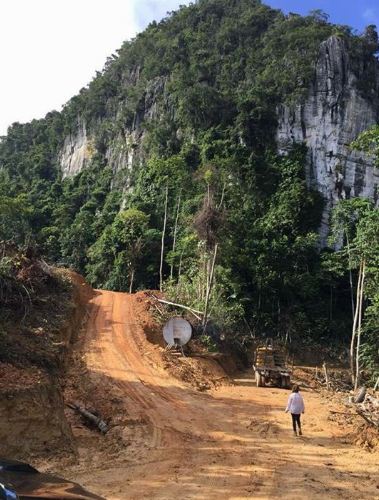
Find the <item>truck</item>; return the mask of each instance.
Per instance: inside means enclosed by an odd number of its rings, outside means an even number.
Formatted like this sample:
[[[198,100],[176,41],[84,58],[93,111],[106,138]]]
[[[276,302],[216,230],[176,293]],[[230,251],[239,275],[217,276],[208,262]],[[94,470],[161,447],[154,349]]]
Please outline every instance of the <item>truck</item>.
[[[255,379],[257,387],[263,387],[268,384],[284,388],[290,388],[291,384],[291,378],[292,370],[287,365],[286,358],[287,358],[285,350],[279,345],[276,346],[272,343],[268,343],[257,347],[254,354],[253,366],[255,374]]]

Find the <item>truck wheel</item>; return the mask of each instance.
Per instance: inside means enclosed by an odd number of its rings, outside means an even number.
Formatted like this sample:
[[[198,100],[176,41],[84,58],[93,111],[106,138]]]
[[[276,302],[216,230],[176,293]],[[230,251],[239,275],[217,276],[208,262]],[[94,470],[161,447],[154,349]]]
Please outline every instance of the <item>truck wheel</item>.
[[[263,387],[264,385],[264,378],[257,370],[255,374],[256,382],[256,386],[259,387]]]

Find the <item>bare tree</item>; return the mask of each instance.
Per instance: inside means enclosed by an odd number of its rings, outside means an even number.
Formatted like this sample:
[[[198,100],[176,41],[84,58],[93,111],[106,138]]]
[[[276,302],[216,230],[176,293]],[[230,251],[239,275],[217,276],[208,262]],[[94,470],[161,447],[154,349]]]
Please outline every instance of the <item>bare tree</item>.
[[[210,271],[208,276],[207,277],[207,287],[206,291],[205,304],[203,320],[204,332],[206,329],[206,327],[208,319],[208,314],[209,302],[213,286],[214,278],[215,264],[217,256],[218,248],[218,243],[216,243],[214,250]]]
[[[359,296],[357,298],[358,319],[357,324],[357,331],[356,335],[357,339],[356,343],[355,362],[356,360],[355,371],[355,384],[354,386],[356,390],[359,386],[360,380],[360,356],[361,336],[362,314],[363,305],[364,287],[365,278],[366,264],[364,260],[363,260],[360,267],[361,273],[361,283],[359,292]]]
[[[168,196],[168,185],[167,183],[166,190],[165,200],[164,215],[164,222],[162,232],[161,249],[160,270],[160,291],[162,291],[163,287],[163,271],[164,251],[164,247],[166,228],[167,222],[167,218]]]
[[[181,197],[181,193],[179,193],[177,205],[176,210],[176,215],[174,228],[173,241],[172,251],[174,256],[174,254],[176,247],[177,232],[180,209]],[[174,265],[172,260],[170,271],[170,277],[172,280],[173,276],[173,273]]]

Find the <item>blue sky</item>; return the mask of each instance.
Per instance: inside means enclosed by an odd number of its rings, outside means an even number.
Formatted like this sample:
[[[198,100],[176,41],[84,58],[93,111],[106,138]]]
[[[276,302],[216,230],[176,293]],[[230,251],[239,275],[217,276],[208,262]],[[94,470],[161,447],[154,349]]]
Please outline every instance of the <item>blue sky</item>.
[[[306,14],[310,11],[316,9],[321,9],[330,15],[330,21],[339,24],[344,24],[352,26],[359,32],[363,30],[368,24],[375,24],[379,26],[379,0],[263,0],[263,3],[282,10],[287,13],[294,12],[301,14]],[[187,4],[191,2],[187,1],[167,0],[137,0],[135,3],[135,11],[136,21],[141,30],[145,26],[147,20],[158,19],[165,15],[166,12],[175,9],[181,4]]]
[[[23,122],[42,117],[49,111],[61,108],[64,103],[90,82],[96,71],[102,69],[107,57],[120,47],[123,41],[133,37],[153,20],[160,20],[169,11],[177,9],[180,4],[190,4],[189,0],[0,0],[0,56],[2,77],[0,81],[0,136],[6,133],[7,126],[16,121]],[[321,9],[329,13],[331,22],[351,25],[360,32],[369,24],[379,24],[379,0],[262,0],[267,4],[283,10],[305,14],[314,9]]]
[[[379,26],[379,0],[267,0],[262,2],[273,7],[282,9],[285,13],[292,12],[303,14],[307,14],[310,10],[321,9],[330,15],[330,21],[339,24],[345,24],[351,26],[360,32],[369,24],[375,24]]]

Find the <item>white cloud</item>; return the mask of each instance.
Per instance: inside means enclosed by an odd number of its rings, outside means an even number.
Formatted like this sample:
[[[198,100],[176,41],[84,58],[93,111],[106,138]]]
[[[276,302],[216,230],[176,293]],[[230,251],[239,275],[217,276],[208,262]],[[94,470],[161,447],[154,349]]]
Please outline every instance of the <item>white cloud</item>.
[[[153,20],[161,19],[166,16],[167,12],[175,10],[181,5],[186,5],[190,3],[189,0],[185,1],[171,0],[164,0],[166,1],[158,0],[135,0],[134,5],[135,19],[140,29],[142,29]]]
[[[120,47],[124,40],[132,38],[152,20],[162,17],[167,10],[173,9],[183,2],[170,0],[5,0],[0,2],[0,61],[1,67],[0,90],[0,135],[6,134],[6,128],[15,121],[23,122],[42,117],[49,111],[58,109],[91,80],[97,70],[101,70],[107,57]]]

